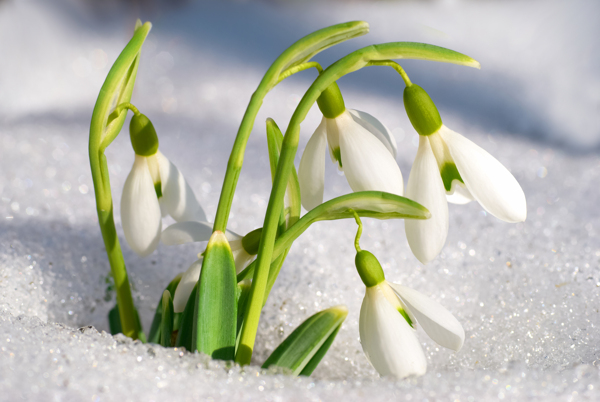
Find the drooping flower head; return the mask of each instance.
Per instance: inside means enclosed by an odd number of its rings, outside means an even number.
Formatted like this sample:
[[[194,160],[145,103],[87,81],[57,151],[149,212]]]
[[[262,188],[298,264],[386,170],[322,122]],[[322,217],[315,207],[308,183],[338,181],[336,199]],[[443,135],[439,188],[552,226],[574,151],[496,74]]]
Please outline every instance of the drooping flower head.
[[[424,264],[435,258],[445,243],[448,231],[448,202],[464,204],[476,199],[484,209],[495,217],[507,222],[520,222],[525,220],[527,215],[525,195],[515,178],[503,165],[484,150],[466,138],[443,125],[438,111],[428,94],[419,85],[411,84],[404,90],[404,104],[411,123],[419,135],[419,145],[416,157],[412,167],[407,186],[406,196],[426,207],[433,216],[427,220],[406,220],[405,226],[408,242],[414,254]]]
[[[398,284],[386,282],[381,266],[375,256],[368,251],[362,250],[357,253],[355,261],[358,272],[366,287],[365,295],[361,308],[359,322],[360,339],[363,350],[369,361],[380,375],[401,378],[424,375],[427,365],[424,353],[416,335],[416,325],[420,325],[430,338],[442,346],[457,351],[462,347],[464,340],[464,329],[451,313],[438,303],[417,291]]]
[[[395,160],[396,152],[396,144],[394,138],[386,127],[371,115],[364,112],[346,109],[344,102],[337,84],[333,83],[327,90],[322,93],[317,102],[323,114],[323,119],[309,140],[302,156],[298,172],[302,203],[305,209],[310,210],[323,202],[325,167],[325,148],[328,147],[331,159],[344,173],[349,184],[353,191],[366,191],[371,190],[384,191],[403,196],[403,179],[399,168]]]
[[[144,258],[155,250],[159,241],[162,227],[162,216],[170,215],[177,221],[199,220],[206,221],[206,215],[197,200],[191,188],[181,173],[158,149],[158,139],[152,123],[145,115],[137,113],[132,119],[130,125],[130,132],[131,142],[135,152],[135,159],[132,169],[125,182],[121,200],[121,220],[124,233],[127,242],[136,253]]]

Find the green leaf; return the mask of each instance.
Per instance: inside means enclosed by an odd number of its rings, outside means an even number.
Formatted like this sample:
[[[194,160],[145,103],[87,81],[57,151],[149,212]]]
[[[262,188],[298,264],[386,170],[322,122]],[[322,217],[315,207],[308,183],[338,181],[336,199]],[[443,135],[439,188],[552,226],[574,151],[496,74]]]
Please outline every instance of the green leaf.
[[[237,319],[237,301],[236,297],[237,287],[235,266],[231,250],[225,234],[220,231],[214,231],[207,245],[200,275],[193,320],[192,351],[196,350],[209,355],[216,359],[227,360],[233,360],[235,350]]]
[[[345,306],[340,305],[319,312],[308,318],[287,337],[273,352],[265,362],[262,367],[267,368],[273,365],[290,369],[294,375],[298,375],[302,373],[309,375],[316,367],[328,349],[347,315],[348,311]]]
[[[155,314],[152,322],[151,327],[148,338],[148,342],[153,343],[159,343],[160,339],[162,315],[162,305],[163,301],[162,294],[160,299],[155,310]],[[180,273],[169,283],[165,290],[168,290],[171,295],[174,295],[177,287],[184,273]]]
[[[304,376],[310,376],[327,352],[329,348],[335,339],[341,327],[341,323],[327,339],[319,349],[317,352],[311,359],[300,373],[299,375]]]
[[[171,347],[171,341],[173,329],[173,322],[174,316],[173,303],[171,295],[169,290],[164,290],[162,297],[162,312],[161,329],[160,344],[165,347]]]
[[[103,151],[114,139],[120,131],[127,113],[125,109],[118,115],[111,114],[120,103],[130,102],[138,67],[141,48],[151,28],[151,24],[147,22],[140,26],[136,23],[136,29],[132,38],[123,50],[111,68],[101,89],[94,108],[90,129],[90,149],[94,148]]]
[[[300,193],[300,188],[297,173],[295,167],[292,167],[292,173],[288,181],[288,185],[286,191],[287,202],[285,215],[290,215],[286,223],[286,228],[294,224],[299,218],[301,210]],[[283,139],[283,135],[274,120],[269,118],[267,121],[267,138],[269,159],[272,179],[274,179],[281,150]]]
[[[407,198],[389,193],[374,191],[366,191],[347,194],[328,201],[322,204],[308,212],[278,238],[275,242],[272,257],[272,262],[281,254],[311,225],[316,222],[325,220],[348,219],[354,219],[353,210],[361,217],[367,217],[379,219],[428,219],[431,215],[427,209],[420,204]],[[252,276],[256,261],[238,274],[238,281]]]
[[[178,332],[175,346],[184,348],[189,351],[193,351],[192,346],[194,342],[192,342],[194,322],[194,315],[196,303],[196,298],[198,286],[198,283],[196,283],[186,305],[181,317],[181,323]]]
[[[241,331],[243,323],[243,319],[244,313],[250,292],[251,284],[250,280],[240,282],[237,286],[238,287],[237,296],[237,315],[236,338],[236,351],[239,343],[239,338]]]
[[[369,32],[369,23],[362,21],[352,21],[324,28],[314,32],[302,38],[295,43],[285,52],[280,57],[286,62],[280,73],[287,69],[308,61],[316,54],[332,46],[342,42],[365,34]]]
[[[377,54],[372,56],[369,60],[402,59],[413,59],[433,61],[448,63],[466,66],[480,69],[480,63],[467,55],[445,48],[433,45],[415,42],[392,42],[371,46],[376,50]],[[370,57],[373,54],[369,52]]]

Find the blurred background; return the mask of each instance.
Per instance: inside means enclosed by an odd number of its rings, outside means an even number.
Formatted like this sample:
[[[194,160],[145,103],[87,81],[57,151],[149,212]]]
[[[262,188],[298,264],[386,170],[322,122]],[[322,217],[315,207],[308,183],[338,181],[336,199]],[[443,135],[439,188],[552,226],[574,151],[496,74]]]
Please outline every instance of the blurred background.
[[[481,62],[482,71],[431,63],[403,62],[413,81],[423,84],[446,115],[468,115],[469,121],[487,132],[504,131],[515,135],[562,146],[574,152],[595,152],[600,145],[600,44],[599,3],[595,1],[405,1],[344,2],[266,1],[165,1],[5,0],[0,2],[0,43],[2,54],[0,77],[0,122],[10,125],[24,118],[78,120],[84,125],[89,119],[93,102],[110,66],[129,37],[136,18],[151,21],[154,25],[144,49],[137,88],[137,102],[145,110],[179,119],[220,120],[234,129],[251,92],[272,60],[297,38],[324,26],[348,20],[363,19],[371,23],[371,34],[336,47],[316,58],[325,65],[362,45],[387,41],[421,41],[451,48],[469,55]],[[390,116],[384,123],[408,130],[399,96],[402,86],[390,70],[357,72],[341,82],[344,91],[387,100],[398,109],[398,117]],[[309,72],[294,81],[301,84],[298,93],[314,78]]]

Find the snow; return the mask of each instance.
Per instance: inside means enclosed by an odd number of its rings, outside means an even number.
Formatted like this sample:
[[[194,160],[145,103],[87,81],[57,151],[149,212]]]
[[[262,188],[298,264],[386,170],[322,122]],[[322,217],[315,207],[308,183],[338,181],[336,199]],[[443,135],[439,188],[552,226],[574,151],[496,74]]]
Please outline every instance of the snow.
[[[141,11],[112,1],[103,9],[80,1],[0,1],[0,218],[0,387],[3,400],[333,400],[505,400],[574,401],[599,399],[600,380],[600,283],[599,201],[600,166],[600,50],[597,2],[378,2],[372,3],[186,2],[170,8],[159,2]],[[353,266],[354,221],[316,223],[294,244],[263,312],[253,364],[242,368],[176,349],[144,344],[108,334],[107,315],[116,298],[108,280],[109,269],[97,222],[87,151],[88,126],[96,96],[112,62],[129,38],[137,16],[154,24],[144,48],[132,103],[151,118],[159,134],[161,151],[183,171],[209,216],[214,216],[230,147],[249,98],[271,61],[296,39],[326,25],[359,18],[371,23],[371,34],[334,47],[315,58],[325,66],[360,46],[388,41],[422,41],[458,50],[482,62],[482,70],[418,61],[401,62],[411,79],[427,90],[437,104],[445,124],[485,148],[513,172],[527,195],[528,220],[519,224],[507,224],[485,213],[477,203],[450,207],[450,233],[440,257],[423,267],[409,251],[402,221],[366,220],[361,246],[377,255],[389,279],[436,298],[458,318],[466,330],[465,346],[458,354],[438,347],[420,329],[418,334],[428,358],[428,374],[417,380],[380,379],[364,357],[358,338],[358,315],[365,289]],[[229,226],[241,234],[261,226],[270,188],[264,121],[269,117],[285,128],[296,104],[316,73],[304,72],[280,84],[266,99],[250,139]],[[398,162],[406,180],[416,151],[417,137],[406,116],[401,101],[402,82],[394,71],[372,66],[338,81],[348,107],[371,112],[392,129],[398,144]],[[257,368],[282,339],[313,312],[338,304],[347,304],[350,313],[331,349],[311,378],[299,378]],[[203,245],[161,246],[153,255],[141,260],[125,244],[116,207],[117,227],[144,327],[148,330],[158,298],[170,279],[194,262]],[[125,129],[107,151],[115,206],[134,158]],[[345,180],[328,161],[325,199],[351,191]],[[298,159],[320,117],[315,107],[303,125]]]

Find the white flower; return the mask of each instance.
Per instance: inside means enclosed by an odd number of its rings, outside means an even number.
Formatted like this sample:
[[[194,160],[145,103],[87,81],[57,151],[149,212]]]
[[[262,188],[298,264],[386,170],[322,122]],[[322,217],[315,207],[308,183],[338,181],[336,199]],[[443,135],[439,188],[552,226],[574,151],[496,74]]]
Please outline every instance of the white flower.
[[[200,242],[209,240],[213,230],[212,224],[206,222],[194,221],[187,221],[173,224],[164,230],[161,236],[162,242],[166,245],[177,245],[192,242]],[[182,312],[195,285],[199,279],[203,259],[200,253],[198,260],[191,265],[182,277],[175,292],[173,300],[175,312]],[[236,271],[238,274],[251,263],[255,256],[247,252],[242,245],[242,241],[243,237],[231,231],[227,230],[225,234],[230,245],[234,260]]]
[[[425,206],[431,213],[432,217],[427,220],[405,220],[405,228],[408,241],[414,255],[424,264],[435,258],[445,243],[448,231],[448,209],[447,202],[462,204],[467,203],[474,199],[489,213],[505,222],[520,222],[525,220],[527,215],[525,195],[519,184],[511,173],[498,161],[487,152],[461,135],[443,125],[432,135],[420,135],[418,151],[409,176],[406,193],[407,197]]]
[[[399,168],[395,160],[396,148],[395,140],[387,128],[372,116],[366,113],[353,110],[347,110],[335,118],[323,118],[320,124],[308,142],[300,162],[298,173],[302,204],[309,211],[323,202],[325,166],[324,155],[327,142],[332,161],[338,164],[338,168],[344,172],[348,182],[353,191],[366,191],[370,190],[383,191],[403,196],[403,179]]]
[[[162,216],[169,214],[177,221],[198,220],[206,221],[206,216],[189,185],[181,173],[161,152],[157,150],[155,154],[146,157],[136,154],[132,169],[127,178],[124,185],[121,202],[121,220],[124,233],[127,242],[136,253],[143,257],[148,255],[156,249],[160,236],[162,225]]]
[[[400,285],[383,281],[376,286],[367,287],[360,314],[359,325],[361,343],[365,354],[370,362],[380,375],[400,378],[423,375],[426,371],[426,358],[413,328],[418,323],[432,340],[444,347],[457,351],[462,347],[465,335],[462,326],[451,313],[438,303],[417,291]],[[407,320],[402,313],[406,315],[411,324]]]

